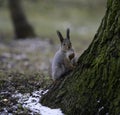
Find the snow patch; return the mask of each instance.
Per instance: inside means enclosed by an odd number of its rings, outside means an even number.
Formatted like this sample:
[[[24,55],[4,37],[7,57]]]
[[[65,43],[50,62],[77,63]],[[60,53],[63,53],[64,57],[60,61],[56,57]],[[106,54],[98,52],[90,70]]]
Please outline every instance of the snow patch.
[[[18,93],[13,95],[13,97],[18,98],[18,103],[22,104],[23,108],[26,108],[31,111],[31,114],[38,113],[36,114],[45,115],[64,115],[60,109],[52,109],[48,107],[44,106],[38,102],[40,102],[41,95],[43,95],[49,91],[47,90],[44,91],[42,90],[39,91],[36,91],[34,92],[30,95],[29,93],[25,94]]]

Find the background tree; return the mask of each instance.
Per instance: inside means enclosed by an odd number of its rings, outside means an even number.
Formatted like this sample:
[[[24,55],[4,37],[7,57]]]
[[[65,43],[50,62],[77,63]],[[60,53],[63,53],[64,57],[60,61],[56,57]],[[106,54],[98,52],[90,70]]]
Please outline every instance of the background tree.
[[[69,75],[61,80],[49,90],[49,91],[41,100],[42,104],[52,107],[58,107],[62,108],[63,112],[68,115],[92,115],[96,114],[101,115],[99,114],[104,115],[108,113],[111,115],[116,115],[120,114],[120,1],[118,0],[108,0],[107,3],[107,9],[106,13],[96,34],[91,44],[88,48],[80,57],[78,61],[78,65],[74,71],[74,72]]]
[[[14,26],[14,30],[15,32],[16,38],[22,38],[35,37],[35,33],[32,27],[28,22],[22,9],[21,2],[21,0],[8,0],[9,7],[12,20]]]

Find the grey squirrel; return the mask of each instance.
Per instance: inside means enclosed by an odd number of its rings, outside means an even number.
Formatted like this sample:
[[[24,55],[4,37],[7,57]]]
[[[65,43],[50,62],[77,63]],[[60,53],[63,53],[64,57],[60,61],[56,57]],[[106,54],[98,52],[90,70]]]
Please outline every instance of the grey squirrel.
[[[60,48],[59,49],[56,53],[53,59],[52,64],[52,68],[51,68],[52,70],[51,71],[52,79],[55,81],[59,79],[66,74],[73,70],[75,66],[74,67],[75,63],[75,53],[73,47],[72,49],[72,45],[70,39],[70,31],[71,30],[67,29],[66,38],[63,38],[62,34],[58,31],[57,30],[57,34],[60,40],[61,44]]]

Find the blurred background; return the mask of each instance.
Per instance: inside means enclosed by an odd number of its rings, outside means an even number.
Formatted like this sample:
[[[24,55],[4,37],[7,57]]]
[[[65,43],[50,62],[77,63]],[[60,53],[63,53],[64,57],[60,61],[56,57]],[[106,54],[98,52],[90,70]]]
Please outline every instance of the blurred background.
[[[55,53],[58,49],[59,45],[59,40],[56,33],[56,30],[60,30],[65,37],[67,27],[70,28],[71,40],[76,52],[79,57],[82,52],[86,49],[92,40],[100,24],[105,12],[106,4],[106,0],[0,0],[0,70],[28,72],[31,71],[40,71],[44,73],[48,73],[50,64]]]

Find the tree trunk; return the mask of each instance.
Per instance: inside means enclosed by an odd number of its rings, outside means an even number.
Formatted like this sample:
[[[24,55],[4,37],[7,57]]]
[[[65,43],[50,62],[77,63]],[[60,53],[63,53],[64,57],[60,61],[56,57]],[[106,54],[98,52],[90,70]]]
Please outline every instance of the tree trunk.
[[[12,20],[14,26],[14,30],[15,32],[16,38],[24,39],[25,38],[31,37],[35,37],[35,34],[33,29],[29,23],[28,22],[22,9],[21,2],[21,0],[8,0],[9,7]]]
[[[91,44],[88,48],[80,57],[78,61],[78,65],[74,71],[69,75],[64,78],[58,82],[50,89],[48,93],[44,95],[41,101],[43,105],[45,105],[49,106],[53,108],[60,107],[66,115],[104,115],[108,113],[110,115],[116,115],[120,114],[120,0],[108,0],[107,3],[107,9],[106,13],[96,34]]]

